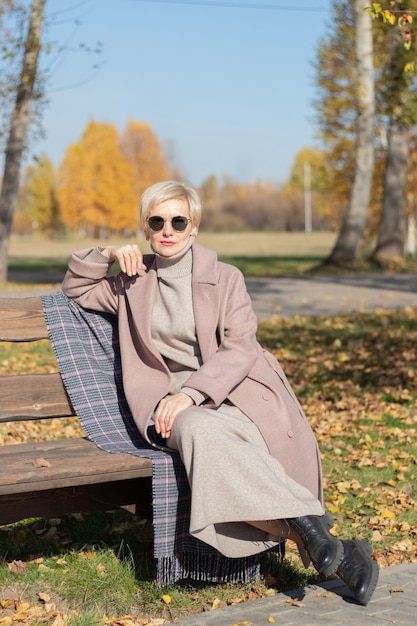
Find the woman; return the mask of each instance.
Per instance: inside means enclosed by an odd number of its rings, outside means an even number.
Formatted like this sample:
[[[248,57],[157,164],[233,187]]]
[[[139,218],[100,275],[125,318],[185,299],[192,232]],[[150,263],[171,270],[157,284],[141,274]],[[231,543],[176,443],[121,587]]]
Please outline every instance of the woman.
[[[317,571],[326,576],[336,573],[343,579],[358,602],[366,605],[374,590],[378,576],[377,564],[370,558],[371,546],[363,542],[339,540],[329,532],[328,516],[324,515],[320,459],[316,441],[300,406],[278,362],[258,344],[256,338],[257,322],[242,274],[233,266],[219,262],[215,253],[194,242],[201,219],[201,206],[196,190],[175,180],[154,184],[144,192],[141,204],[141,225],[154,254],[143,256],[137,245],[109,246],[81,250],[72,254],[62,288],[63,292],[83,307],[117,315],[125,395],[139,431],[153,446],[178,450],[185,467],[191,490],[190,533],[230,557],[238,558],[258,553],[287,538],[297,542],[306,565],[311,560]],[[116,260],[122,270],[115,276],[109,276],[109,270]]]

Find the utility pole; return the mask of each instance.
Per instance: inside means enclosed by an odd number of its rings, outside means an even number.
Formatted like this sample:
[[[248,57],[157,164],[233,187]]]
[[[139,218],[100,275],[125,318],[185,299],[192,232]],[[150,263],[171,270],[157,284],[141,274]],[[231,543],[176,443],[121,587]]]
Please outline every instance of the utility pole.
[[[310,164],[307,160],[304,163],[304,196],[305,218],[305,232],[309,234],[312,230],[312,218],[311,195],[311,171]]]

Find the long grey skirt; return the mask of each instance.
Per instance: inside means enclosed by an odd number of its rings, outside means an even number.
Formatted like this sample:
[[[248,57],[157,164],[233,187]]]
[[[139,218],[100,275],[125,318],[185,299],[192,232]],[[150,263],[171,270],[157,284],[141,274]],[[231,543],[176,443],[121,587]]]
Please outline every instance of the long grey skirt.
[[[185,467],[191,490],[190,534],[215,548],[227,557],[240,558],[258,553],[277,545],[278,539],[271,540],[271,536],[244,522],[264,520],[271,521],[306,515],[323,515],[323,509],[319,500],[307,489],[289,477],[280,463],[270,455],[266,444],[256,425],[236,407],[224,403],[217,409],[208,409],[201,407],[193,407],[180,413],[175,420],[171,436],[167,441],[168,445],[179,452]]]

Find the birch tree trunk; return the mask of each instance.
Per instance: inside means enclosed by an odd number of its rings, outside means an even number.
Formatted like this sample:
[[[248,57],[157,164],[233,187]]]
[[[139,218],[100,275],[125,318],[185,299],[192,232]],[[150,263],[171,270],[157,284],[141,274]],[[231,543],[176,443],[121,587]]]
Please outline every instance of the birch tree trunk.
[[[358,109],[356,124],[355,159],[353,178],[349,201],[338,237],[331,253],[324,263],[328,265],[338,265],[348,263],[355,259],[361,242],[364,230],[371,193],[374,164],[374,117],[375,107],[372,28],[372,19],[369,13],[363,11],[369,4],[368,0],[355,0],[354,8],[355,24],[355,48],[358,88],[358,95],[357,99]]]
[[[388,137],[388,148],[384,180],[384,188],[381,212],[381,217],[376,248],[373,256],[375,261],[383,266],[393,260],[405,257],[406,220],[405,209],[406,201],[407,169],[410,143],[409,134],[409,128],[398,119],[392,118],[390,125]]]
[[[0,283],[7,281],[7,268],[9,241],[19,190],[21,164],[32,102],[38,62],[41,45],[41,36],[46,0],[32,0],[31,10],[20,79],[16,97],[15,106],[10,125],[5,157],[4,171],[0,196]]]

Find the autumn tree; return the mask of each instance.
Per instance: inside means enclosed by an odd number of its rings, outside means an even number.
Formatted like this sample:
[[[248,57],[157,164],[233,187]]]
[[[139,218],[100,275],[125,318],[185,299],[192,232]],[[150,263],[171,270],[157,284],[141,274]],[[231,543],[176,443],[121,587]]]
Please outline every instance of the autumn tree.
[[[132,170],[133,190],[138,207],[140,198],[146,188],[157,182],[168,178],[168,171],[163,151],[157,137],[148,123],[129,120],[125,130],[122,135],[121,140],[121,147],[129,162]]]
[[[354,81],[356,85],[356,114],[354,122],[354,162],[349,200],[335,245],[325,264],[342,264],[351,262],[356,258],[363,236],[371,194],[374,163],[374,122],[375,106],[372,28],[371,16],[363,11],[367,5],[368,0],[355,0],[353,8],[354,16],[353,22],[354,26],[355,61],[354,66],[355,72]]]
[[[329,181],[331,174],[326,154],[321,150],[310,148],[302,148],[296,155],[291,170],[290,178],[287,184],[288,191],[296,193],[302,198],[301,202],[305,204],[306,191],[310,192],[311,200],[312,225],[313,229],[322,229],[325,224],[328,228],[335,229],[340,227],[340,205],[338,199],[335,195]],[[309,191],[305,188],[309,184]],[[308,170],[309,176],[305,175]]]
[[[327,176],[328,184],[340,206],[346,206],[349,196],[350,183],[353,175],[354,162],[353,158],[355,134],[355,108],[356,104],[355,81],[354,33],[352,4],[351,0],[340,2],[334,2],[331,25],[328,32],[319,43],[315,63],[317,95],[314,102],[320,137],[328,167]]]
[[[7,142],[5,153],[4,171],[1,185],[0,198],[0,282],[7,281],[7,265],[9,241],[12,227],[13,218],[17,202],[19,191],[21,165],[32,104],[34,97],[38,66],[38,60],[41,47],[41,38],[45,5],[46,0],[32,0],[21,67],[20,78],[17,85],[15,102],[9,126]],[[7,3],[3,1],[0,8],[7,8]]]
[[[236,182],[229,177],[224,177],[222,181],[218,181],[216,177],[210,176],[200,187],[199,192],[204,208],[203,220],[202,225],[204,229],[219,232],[225,231],[260,230],[289,231],[303,230],[304,224],[304,210],[303,191],[289,183],[279,187],[267,181],[256,181],[244,184]],[[327,225],[325,217],[317,217],[315,222],[320,228]]]
[[[106,236],[109,232],[134,232],[138,226],[138,202],[133,190],[132,167],[121,147],[118,129],[110,124],[91,121],[79,142],[70,146],[65,155],[59,171],[58,198],[63,222],[72,229],[102,237]]]
[[[61,224],[59,208],[56,191],[56,179],[57,177],[54,165],[46,155],[42,155],[39,159],[36,164],[28,167],[25,174],[24,186],[24,200],[20,203],[21,209],[29,218],[39,232],[51,235],[58,233]]]
[[[412,20],[407,15],[417,10],[417,0],[408,0],[401,2],[402,21],[397,21],[392,29],[386,29],[386,40],[390,56],[383,74],[383,96],[389,118],[387,155],[385,168],[381,216],[376,247],[374,251],[374,259],[383,266],[404,257],[406,233],[406,213],[407,193],[410,153],[411,131],[417,122],[417,96],[415,76],[412,72],[406,71],[407,66],[413,63],[415,52],[406,40],[404,46],[404,24]]]

